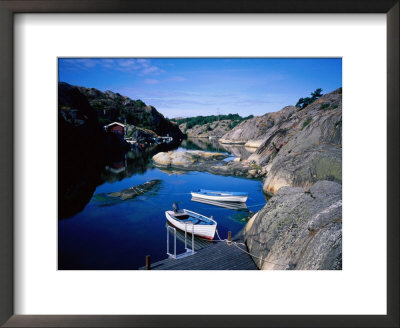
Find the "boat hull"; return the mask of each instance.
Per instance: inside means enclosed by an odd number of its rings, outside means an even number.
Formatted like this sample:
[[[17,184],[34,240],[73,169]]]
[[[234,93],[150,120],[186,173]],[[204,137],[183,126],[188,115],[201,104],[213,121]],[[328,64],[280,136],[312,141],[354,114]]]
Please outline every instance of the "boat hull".
[[[219,201],[219,202],[223,201],[230,202],[241,202],[243,203],[247,201],[248,195],[239,196],[235,195],[228,195],[224,196],[218,195],[206,195],[201,193],[191,192],[192,197],[197,198],[215,201]]]
[[[249,210],[245,202],[229,202],[225,201],[225,202],[209,200],[207,199],[192,197],[191,201],[198,202],[205,204],[207,204],[224,208],[229,209],[241,211],[249,211]]]
[[[214,237],[216,229],[216,225],[193,225],[194,231],[194,235],[207,239],[212,240],[214,239]],[[186,225],[168,214],[168,210],[166,213],[166,217],[169,223],[180,230],[185,231],[185,227]],[[191,234],[192,232],[192,225],[188,223],[187,228],[187,232]]]

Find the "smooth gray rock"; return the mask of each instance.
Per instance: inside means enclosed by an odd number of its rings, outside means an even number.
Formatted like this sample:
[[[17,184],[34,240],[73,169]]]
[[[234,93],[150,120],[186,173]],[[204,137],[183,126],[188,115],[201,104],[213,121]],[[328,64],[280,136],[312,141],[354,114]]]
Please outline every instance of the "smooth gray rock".
[[[341,88],[325,95],[303,109],[290,113],[285,119],[284,115],[280,115],[280,122],[275,124],[265,135],[266,139],[248,159],[251,162],[255,162],[260,166],[265,167],[268,173],[264,183],[263,191],[273,194],[283,186],[295,186],[308,187],[319,180],[331,180],[341,183],[342,179],[342,111]]]
[[[248,145],[255,143],[261,143],[262,141],[267,139],[269,129],[270,131],[274,126],[279,124],[295,111],[297,107],[291,106],[287,106],[282,109],[278,112],[268,113],[262,116],[255,117],[242,122],[230,131],[223,136],[220,140],[221,143],[226,144],[245,144],[250,141],[254,141]]]
[[[159,166],[177,168],[183,168],[195,170],[200,166],[211,163],[215,164],[214,161],[218,161],[222,160],[228,156],[228,155],[221,153],[206,152],[197,150],[190,150],[188,151],[177,151],[161,152],[153,156],[152,160],[155,165]]]
[[[318,180],[326,180],[335,181],[341,183],[342,179],[342,149],[332,145],[320,145],[295,153],[287,153],[279,154],[273,161],[270,167],[266,167],[268,174],[264,183],[263,190],[268,193],[274,193],[284,186],[294,186],[309,187]]]
[[[230,130],[231,130],[231,125],[235,121],[231,120],[223,120],[219,121],[215,121],[207,124],[200,125],[196,125],[189,129],[187,129],[187,123],[183,123],[179,125],[180,130],[185,132],[188,137],[199,138],[207,138],[210,136],[220,138]]]
[[[308,190],[298,187],[282,187],[277,192],[247,225],[245,231],[245,240],[250,253],[254,255],[253,259],[260,269],[273,270],[337,270],[342,268],[342,189],[340,184],[332,181],[318,181]]]

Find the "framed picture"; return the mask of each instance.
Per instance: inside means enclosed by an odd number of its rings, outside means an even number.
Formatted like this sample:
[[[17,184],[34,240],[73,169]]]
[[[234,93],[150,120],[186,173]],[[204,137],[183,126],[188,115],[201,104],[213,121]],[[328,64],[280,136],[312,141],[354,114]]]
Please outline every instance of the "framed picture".
[[[398,270],[399,72],[399,1],[312,1],[197,3],[150,1],[93,1],[86,3],[63,1],[16,1],[0,1],[1,85],[1,171],[0,323],[6,326],[267,326],[398,326]],[[342,99],[343,103],[343,260],[342,250]],[[378,177],[370,182],[371,161]],[[301,170],[307,160],[312,161],[307,172]],[[269,225],[276,235],[268,234],[265,224]],[[190,281],[190,287],[181,286],[182,281]]]

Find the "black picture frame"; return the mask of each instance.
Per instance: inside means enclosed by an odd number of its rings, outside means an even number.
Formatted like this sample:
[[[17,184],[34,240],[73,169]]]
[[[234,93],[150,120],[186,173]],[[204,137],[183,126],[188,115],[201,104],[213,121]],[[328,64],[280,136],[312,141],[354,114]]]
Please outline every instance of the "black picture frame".
[[[59,0],[0,0],[0,109],[1,113],[0,126],[0,254],[0,323],[7,327],[179,327],[196,327],[200,326],[215,327],[227,326],[232,327],[375,327],[399,327],[399,170],[399,31],[399,0],[214,0],[193,1],[177,0],[93,0],[89,1]],[[131,315],[93,315],[14,315],[13,299],[13,233],[14,181],[13,104],[13,16],[17,13],[385,13],[387,17],[387,243],[387,315],[369,315],[365,316],[353,315],[319,315],[283,316],[279,315],[233,316],[207,316],[199,315],[195,316],[181,315],[177,316],[155,315],[151,316]]]

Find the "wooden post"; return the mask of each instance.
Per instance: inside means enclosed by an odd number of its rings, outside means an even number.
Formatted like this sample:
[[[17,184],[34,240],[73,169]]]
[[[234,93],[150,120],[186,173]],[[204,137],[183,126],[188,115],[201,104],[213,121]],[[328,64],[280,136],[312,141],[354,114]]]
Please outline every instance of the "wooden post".
[[[151,269],[150,256],[151,255],[147,255],[146,258],[146,270],[150,270]]]
[[[231,239],[231,231],[228,231],[228,240],[230,243]]]

